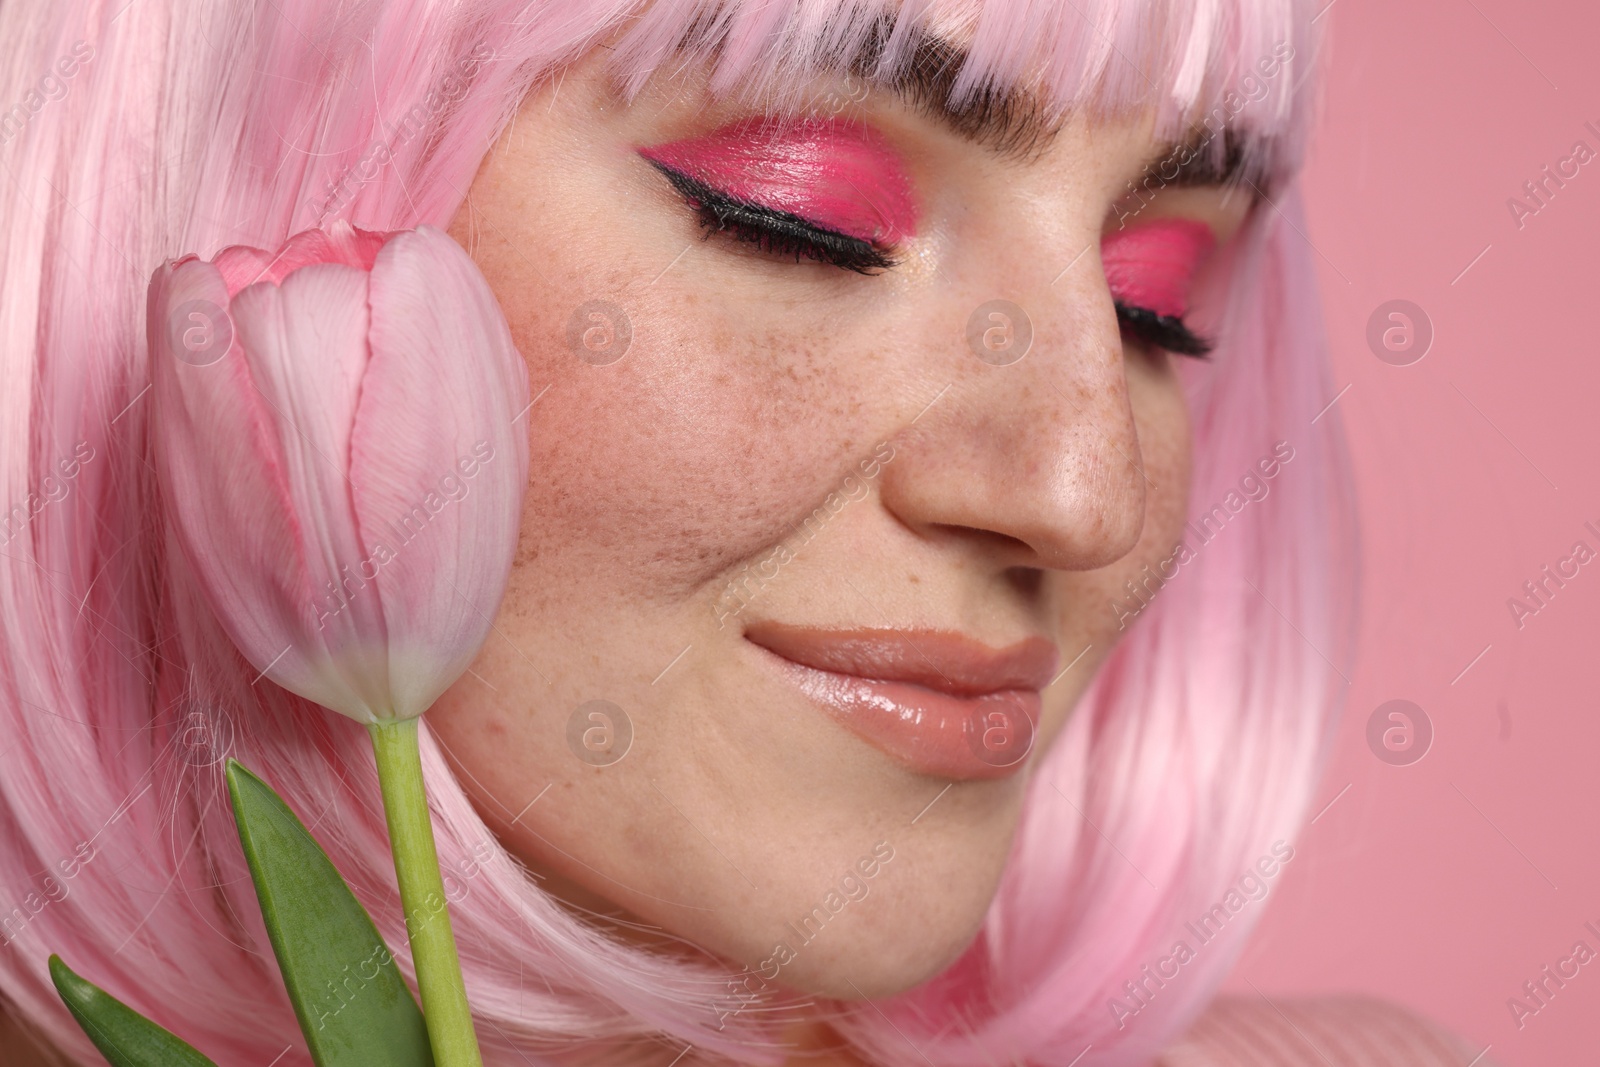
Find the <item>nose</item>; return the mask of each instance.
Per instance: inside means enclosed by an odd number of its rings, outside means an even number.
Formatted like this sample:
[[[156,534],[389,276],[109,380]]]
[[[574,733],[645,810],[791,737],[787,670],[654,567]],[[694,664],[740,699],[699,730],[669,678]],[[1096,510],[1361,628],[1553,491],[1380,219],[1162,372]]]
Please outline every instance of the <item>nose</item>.
[[[926,536],[958,535],[981,540],[1002,553],[1006,565],[1061,570],[1086,570],[1106,566],[1132,551],[1144,526],[1147,483],[1114,306],[1096,261],[1055,287],[1033,286],[1034,296],[1007,307],[972,298],[977,319],[952,325],[948,310],[922,336],[933,365],[946,368],[953,380],[945,393],[905,428],[879,487],[883,504],[903,523]],[[1032,336],[1022,357],[1012,360],[1029,332]]]

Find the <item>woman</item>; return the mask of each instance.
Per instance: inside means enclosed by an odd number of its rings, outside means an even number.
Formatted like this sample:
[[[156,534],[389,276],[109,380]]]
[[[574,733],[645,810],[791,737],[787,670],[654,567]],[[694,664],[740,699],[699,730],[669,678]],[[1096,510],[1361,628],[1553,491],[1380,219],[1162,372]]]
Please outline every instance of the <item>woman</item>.
[[[293,232],[343,219],[366,228],[446,227],[473,254],[501,300],[533,382],[531,475],[518,560],[489,646],[426,720],[424,757],[466,978],[487,1063],[949,1064],[1464,1063],[1472,1052],[1401,1011],[1368,1000],[1206,1007],[1294,850],[1328,739],[1349,636],[1345,480],[1294,182],[1309,104],[1317,11],[1292,0],[919,3],[778,2],[262,4],[140,0],[0,7],[8,93],[3,299],[5,554],[0,880],[19,901],[4,926],[0,988],[13,1019],[78,1063],[94,1058],[49,986],[50,951],[222,1063],[307,1063],[272,967],[222,791],[221,759],[232,755],[264,776],[304,817],[396,947],[405,943],[370,756],[359,730],[259,680],[219,634],[167,540],[147,449],[145,285],[163,259],[245,243],[273,249]]]

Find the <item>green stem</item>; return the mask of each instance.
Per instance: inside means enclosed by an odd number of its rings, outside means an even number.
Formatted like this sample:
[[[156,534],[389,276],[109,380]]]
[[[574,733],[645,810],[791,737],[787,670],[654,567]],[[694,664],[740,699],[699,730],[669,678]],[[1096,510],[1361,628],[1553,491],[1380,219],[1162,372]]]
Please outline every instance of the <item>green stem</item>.
[[[421,768],[417,719],[369,724],[393,853],[427,1030],[437,1067],[483,1067],[468,1005],[439,865]]]

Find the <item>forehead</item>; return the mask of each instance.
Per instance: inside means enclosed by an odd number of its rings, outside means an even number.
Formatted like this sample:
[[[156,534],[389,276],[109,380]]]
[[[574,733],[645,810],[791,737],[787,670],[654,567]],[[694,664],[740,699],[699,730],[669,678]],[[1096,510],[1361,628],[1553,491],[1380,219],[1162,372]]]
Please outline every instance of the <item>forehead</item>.
[[[677,57],[666,77],[656,78],[630,100],[623,94],[606,93],[616,104],[655,102],[654,114],[681,107],[703,122],[756,110],[771,118],[771,130],[857,112],[877,112],[886,104],[894,104],[998,159],[1023,164],[1037,163],[1065,140],[1079,170],[1089,158],[1137,156],[1133,163],[1163,189],[1238,184],[1245,182],[1246,140],[1237,129],[1197,126],[1178,139],[1157,137],[1153,113],[1084,116],[1079,111],[1055,109],[1034,85],[987,85],[961,99],[948,91],[963,58],[959,49],[931,39],[914,64],[886,73],[857,68],[813,77],[798,86],[763,84],[719,100],[709,89],[712,73],[686,55]]]
[[[1042,148],[1067,116],[1104,119],[1154,115],[1156,140],[1170,146],[1189,145],[1185,173],[1205,183],[1240,171],[1267,181],[1297,164],[1307,96],[1305,69],[1313,51],[1315,29],[1298,0],[913,0],[875,5],[857,0],[658,0],[616,37],[609,64],[629,96],[664,67],[706,64],[712,94],[757,96],[779,111],[802,111],[820,76],[833,76],[894,94],[954,130],[999,152],[1025,156]]]

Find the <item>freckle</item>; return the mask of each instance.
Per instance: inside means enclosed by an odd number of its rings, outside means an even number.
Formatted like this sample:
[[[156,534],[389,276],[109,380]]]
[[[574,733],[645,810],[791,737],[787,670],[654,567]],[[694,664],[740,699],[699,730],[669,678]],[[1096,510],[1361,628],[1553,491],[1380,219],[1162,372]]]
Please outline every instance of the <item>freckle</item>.
[[[908,580],[909,584],[916,585],[920,585],[920,578],[914,573],[908,573]]]

